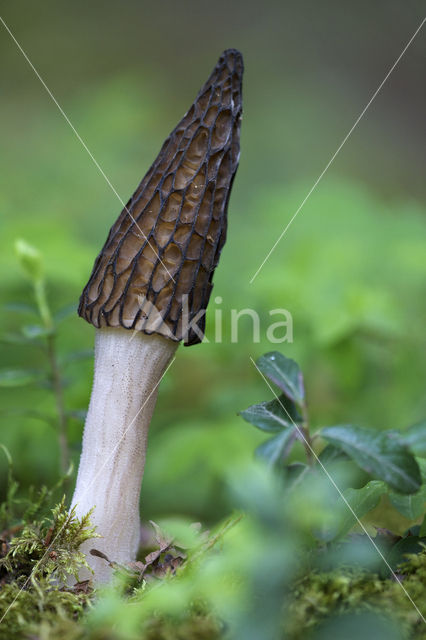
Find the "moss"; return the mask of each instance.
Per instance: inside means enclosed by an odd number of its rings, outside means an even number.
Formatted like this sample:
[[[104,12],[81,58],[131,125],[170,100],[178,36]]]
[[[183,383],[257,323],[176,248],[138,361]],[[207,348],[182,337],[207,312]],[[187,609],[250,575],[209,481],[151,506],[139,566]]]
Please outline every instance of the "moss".
[[[75,510],[68,511],[65,505],[65,498],[52,510],[52,517],[43,519],[39,522],[23,523],[20,535],[7,540],[7,532],[3,542],[5,554],[0,560],[0,569],[6,582],[19,581],[24,577],[32,576],[32,579],[47,578],[54,575],[56,581],[66,582],[69,576],[74,576],[78,581],[78,570],[84,566],[88,568],[84,554],[78,550],[81,544],[85,541],[96,536],[94,528],[90,525],[90,513],[79,520],[75,515]]]
[[[4,618],[0,627],[0,638],[49,637],[48,629],[59,624],[70,627],[70,633],[65,637],[73,638],[73,627],[89,602],[91,589],[89,584],[80,585],[69,589],[63,586],[71,576],[76,576],[81,566],[87,566],[84,556],[78,549],[81,543],[95,534],[90,524],[90,514],[82,519],[75,518],[74,511],[68,512],[63,499],[52,511],[52,517],[29,523],[23,523],[4,531],[1,538],[0,579],[0,619]],[[20,535],[13,535],[16,530]]]
[[[211,613],[206,605],[182,602],[182,611],[178,616],[157,615],[148,620],[141,616],[127,635],[121,628],[123,620],[130,612],[126,604],[139,607],[143,601],[144,591],[162,579],[165,562],[161,555],[149,581],[114,593],[112,624],[101,623],[86,615],[94,596],[90,583],[80,583],[71,588],[63,587],[86,561],[77,548],[83,541],[93,536],[89,515],[79,521],[73,512],[68,513],[63,500],[53,510],[50,518],[15,524],[0,535],[0,618],[7,613],[0,627],[0,639],[15,640],[120,640],[124,638],[143,640],[218,640],[227,638],[226,625]],[[365,610],[374,611],[398,621],[407,640],[424,640],[424,624],[397,581],[366,572],[342,569],[327,573],[314,572],[299,579],[294,585],[283,618],[283,636],[288,640],[306,640],[320,624],[335,614]],[[417,606],[424,608],[426,603],[426,549],[420,553],[410,555],[405,563],[399,566],[398,574],[405,588]],[[165,571],[169,579],[173,573]]]
[[[425,636],[424,624],[420,616],[402,588],[394,579],[382,579],[375,574],[364,572],[313,573],[301,579],[294,589],[293,598],[288,610],[288,618],[286,624],[286,634],[293,640],[305,639],[308,628],[312,630],[327,618],[333,615],[353,611],[372,610],[398,621],[406,637],[412,639],[424,640]],[[423,615],[426,616],[426,550],[421,553],[410,555],[407,561],[398,568],[398,576],[409,595],[419,608]]]
[[[0,629],[0,638],[12,640],[25,637],[46,637],[49,628],[57,628],[61,626],[70,630],[66,636],[60,634],[55,637],[65,637],[70,639],[79,636],[74,633],[78,627],[74,622],[82,613],[88,602],[88,596],[82,593],[78,594],[65,590],[61,590],[51,584],[50,580],[44,579],[40,580],[32,579],[30,584],[25,587],[23,581],[18,581],[4,586],[0,592],[0,617],[7,613]]]

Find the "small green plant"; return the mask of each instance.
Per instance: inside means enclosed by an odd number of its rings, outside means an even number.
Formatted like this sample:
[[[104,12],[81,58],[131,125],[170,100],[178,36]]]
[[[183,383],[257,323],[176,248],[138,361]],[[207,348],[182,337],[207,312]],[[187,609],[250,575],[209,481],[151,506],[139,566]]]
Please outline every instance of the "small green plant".
[[[405,552],[421,551],[426,541],[426,420],[401,431],[378,431],[349,424],[324,427],[311,434],[303,375],[297,363],[278,352],[270,352],[258,359],[256,367],[275,396],[274,400],[251,406],[239,414],[248,422],[272,436],[257,448],[256,454],[285,478],[287,491],[291,492],[297,484],[306,483],[322,474],[335,490],[334,501],[335,505],[333,522],[317,535],[318,539],[339,544],[360,520],[377,507],[382,497],[386,495],[393,508],[416,525],[407,530],[404,536],[387,536],[387,561],[394,566],[401,561]],[[302,442],[306,455],[306,462],[291,462],[291,453],[296,442]],[[268,380],[278,387],[280,394],[275,393]],[[366,528],[361,524],[363,533],[367,534]],[[382,523],[376,522],[379,531]],[[389,546],[391,539],[394,544]]]
[[[65,406],[64,395],[65,382],[62,367],[65,361],[58,356],[57,341],[59,324],[64,318],[75,312],[75,305],[62,309],[56,313],[53,313],[48,300],[43,261],[43,257],[39,251],[24,240],[20,239],[15,242],[16,254],[23,272],[31,284],[32,296],[35,304],[19,303],[7,305],[4,310],[32,315],[38,321],[31,324],[24,324],[16,331],[3,334],[1,340],[8,343],[39,348],[43,355],[44,363],[40,368],[34,369],[24,368],[0,369],[0,388],[25,387],[29,385],[39,385],[50,389],[55,399],[55,414],[19,406],[5,412],[39,419],[51,425],[56,431],[59,453],[59,466],[61,474],[66,474],[70,467],[70,456],[68,436],[68,422],[70,417],[80,417],[77,412],[69,412]],[[72,355],[69,360],[79,357],[91,355],[91,351]]]

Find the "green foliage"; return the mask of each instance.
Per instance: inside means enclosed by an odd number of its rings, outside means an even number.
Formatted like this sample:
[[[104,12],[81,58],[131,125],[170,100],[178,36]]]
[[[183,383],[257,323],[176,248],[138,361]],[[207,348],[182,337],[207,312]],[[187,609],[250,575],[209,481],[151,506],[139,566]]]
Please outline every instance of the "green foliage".
[[[289,399],[298,406],[303,405],[305,396],[303,377],[299,367],[297,363],[278,352],[272,352],[266,354],[258,359],[257,364],[258,369],[280,388]]]
[[[387,492],[387,487],[383,482],[371,480],[363,487],[359,489],[349,488],[344,491],[339,501],[344,502],[340,509],[343,515],[341,522],[339,524],[339,528],[335,538],[338,539],[346,535],[356,524],[356,523],[377,506],[382,495]]]
[[[273,640],[282,624],[281,607],[297,616],[304,607],[303,591],[311,598],[314,587],[305,576],[318,575],[320,595],[334,584],[346,584],[346,596],[340,607],[326,598],[310,618],[318,624],[329,614],[361,608],[360,581],[378,584],[386,594],[390,565],[394,571],[409,552],[421,555],[424,538],[423,526],[402,536],[381,534],[375,537],[387,564],[383,564],[365,534],[359,546],[348,545],[348,534],[379,507],[384,496],[412,524],[424,514],[425,477],[424,456],[425,422],[402,432],[393,431],[381,432],[350,426],[326,427],[311,435],[303,375],[296,362],[275,351],[258,359],[257,370],[280,389],[273,399],[250,407],[240,414],[245,420],[272,436],[256,448],[257,457],[269,464],[268,473],[253,465],[235,472],[228,479],[227,500],[246,514],[241,522],[215,531],[201,541],[187,525],[170,520],[164,524],[173,532],[164,536],[157,530],[156,549],[132,567],[117,567],[117,582],[113,590],[107,589],[89,609],[90,589],[61,588],[86,562],[78,546],[94,535],[88,516],[79,521],[66,508],[64,499],[53,509],[50,519],[41,514],[54,493],[45,489],[27,499],[18,498],[18,484],[13,480],[10,454],[4,449],[9,468],[8,491],[0,512],[5,534],[4,551],[0,564],[4,579],[0,600],[8,618],[7,632],[11,637],[22,628],[48,638],[99,638],[115,630],[113,638],[162,638],[175,637],[236,638]],[[32,282],[36,309],[42,324],[24,324],[16,339],[24,344],[33,344],[45,351],[50,371],[6,370],[0,378],[0,386],[26,386],[47,378],[58,400],[64,387],[59,367],[88,356],[87,349],[59,357],[55,345],[58,324],[70,311],[52,313],[47,302],[45,283],[37,251],[20,244],[20,258]],[[31,410],[43,420],[56,422],[79,413],[61,406],[57,417]],[[305,449],[306,463],[293,459],[297,442]],[[298,636],[289,617],[284,624],[287,637]],[[185,540],[185,551],[175,546],[174,539]],[[372,598],[372,607],[381,612],[381,604]],[[408,628],[404,613],[396,617]],[[316,453],[324,440],[331,444]],[[20,313],[34,313],[24,305]],[[418,618],[412,616],[411,628],[416,626]],[[333,483],[342,490],[339,496]]]
[[[424,514],[425,510],[426,496],[426,486],[424,483],[417,493],[410,495],[402,495],[392,491],[389,495],[390,500],[392,504],[403,516],[409,520],[415,520]]]
[[[296,362],[274,351],[258,359],[258,371],[280,389],[274,398],[240,412],[243,418],[271,437],[263,443],[230,422],[222,422],[220,412],[211,429],[183,420],[181,429],[159,431],[160,456],[153,455],[148,483],[159,473],[164,492],[155,495],[158,503],[167,498],[167,481],[173,492],[180,473],[189,473],[181,489],[193,512],[198,499],[202,509],[209,491],[203,483],[205,477],[211,478],[212,514],[217,494],[224,505],[239,509],[245,516],[215,529],[211,535],[200,539],[186,521],[169,519],[163,523],[170,537],[131,567],[117,567],[117,582],[93,600],[89,586],[61,589],[86,561],[78,549],[80,542],[94,536],[87,519],[78,522],[61,501],[49,519],[43,514],[47,505],[53,506],[53,491],[42,490],[25,496],[12,477],[10,457],[6,449],[9,479],[6,499],[0,507],[4,543],[0,577],[0,599],[3,613],[13,603],[5,618],[7,638],[19,637],[21,631],[46,639],[112,638],[116,640],[185,638],[274,640],[280,632],[292,640],[300,637],[300,625],[310,601],[312,628],[334,623],[336,615],[363,615],[364,608],[373,613],[370,627],[379,629],[383,614],[393,611],[397,636],[419,631],[419,617],[408,599],[395,594],[396,583],[390,578],[389,567],[400,575],[407,554],[411,554],[409,567],[405,566],[404,582],[416,603],[424,599],[422,564],[418,564],[426,538],[425,497],[425,422],[403,431],[362,429],[351,425],[323,428],[312,433],[302,372]],[[46,391],[55,399],[68,388],[64,368],[74,366],[77,373],[91,352],[79,341],[61,353],[55,348],[60,325],[76,307],[51,310],[47,303],[46,286],[42,271],[31,281],[36,305],[18,304],[10,312],[26,319],[19,332],[7,334],[8,344],[41,350],[48,365],[22,368],[7,368],[1,381],[11,389],[33,390],[37,399]],[[12,422],[20,415],[25,434],[25,420],[37,420],[60,429],[60,413],[42,403],[34,407],[15,407],[7,414]],[[72,420],[84,417],[77,396],[69,406],[62,406],[68,430]],[[397,533],[386,532],[380,509],[402,522]],[[251,447],[255,445],[260,464],[244,462]],[[228,402],[233,411],[236,403],[234,389],[229,399],[214,407],[217,413]],[[346,630],[356,627],[358,619],[341,623]],[[310,372],[307,387],[315,392]],[[372,543],[372,539],[386,560],[385,564]],[[342,490],[340,496],[330,479]],[[183,541],[181,547],[171,539]]]
[[[64,484],[69,477],[70,469],[68,474],[60,478],[56,485],[49,489],[45,485],[37,489],[31,486],[25,496],[18,496],[19,484],[14,476],[12,458],[9,452],[5,446],[0,443],[0,449],[4,454],[6,458],[8,467],[5,498],[0,504],[0,531],[3,531],[5,535],[10,530],[21,527],[22,522],[31,522],[42,517],[45,513],[47,509],[50,509],[58,491],[61,490]]]
[[[273,466],[287,458],[296,439],[302,441],[306,446],[308,458],[311,459],[311,446],[306,422],[307,416],[303,376],[297,363],[278,352],[270,352],[259,358],[255,366],[262,376],[267,377],[283,391],[281,397],[276,396],[274,400],[251,406],[240,414],[244,419],[260,429],[267,432],[278,433],[274,437],[260,445],[256,450],[257,455],[266,460]]]
[[[378,506],[381,496],[388,493],[391,504],[408,520],[414,521],[424,514],[426,501],[426,484],[423,459],[416,459],[415,454],[422,454],[422,444],[426,437],[426,423],[422,422],[403,432],[382,432],[350,425],[325,427],[315,433],[313,437],[309,434],[309,421],[302,374],[296,363],[279,353],[273,352],[257,360],[257,368],[285,393],[271,401],[252,406],[240,414],[244,419],[262,430],[276,434],[257,448],[257,452],[288,477],[288,473],[294,473],[294,466],[285,464],[297,439],[304,444],[310,469],[306,466],[298,471],[318,473],[321,469],[333,483],[336,470],[345,486],[337,504],[336,514],[342,514],[330,539],[337,539],[348,533],[357,522]],[[355,486],[347,486],[347,482],[353,472],[353,462],[368,475],[361,481],[358,473],[350,480]],[[320,438],[331,444],[318,455],[314,449],[314,443]],[[368,480],[369,476],[382,481]]]
[[[22,268],[30,280],[36,308],[24,306],[20,310],[37,313],[41,324],[22,325],[20,331],[5,335],[5,341],[23,345],[36,347],[42,351],[45,361],[45,368],[36,370],[22,369],[6,369],[0,370],[0,388],[10,388],[34,385],[44,386],[52,390],[55,400],[55,412],[53,416],[40,412],[28,411],[27,415],[36,416],[56,428],[58,444],[60,451],[60,466],[62,474],[66,472],[70,463],[70,457],[68,447],[68,414],[65,407],[63,395],[65,386],[57,352],[56,337],[58,323],[62,318],[60,313],[52,314],[47,296],[42,257],[39,251],[23,240],[17,240],[15,244],[16,252]],[[15,409],[4,413],[12,416],[17,413]]]
[[[266,441],[257,447],[256,452],[257,456],[267,461],[269,465],[275,465],[287,457],[297,436],[296,430],[291,427],[289,429],[283,430],[277,435]]]
[[[296,415],[291,416],[289,412],[291,407],[286,401],[286,396],[283,395],[279,398],[268,402],[264,402],[250,407],[246,410],[239,412],[244,419],[260,429],[267,432],[273,433],[280,432],[287,428],[292,428],[293,424],[292,420],[299,422],[300,418]]]
[[[228,464],[241,463],[262,438],[254,431],[243,438],[243,425],[234,420],[235,410],[263,400],[264,382],[251,365],[247,354],[257,356],[272,349],[264,334],[270,309],[285,307],[293,314],[294,344],[285,344],[285,353],[309,371],[307,382],[312,426],[342,424],[350,416],[354,423],[392,430],[419,420],[426,412],[422,382],[426,377],[426,361],[418,356],[426,343],[421,319],[426,313],[424,290],[425,218],[423,205],[399,197],[390,201],[362,185],[330,179],[314,192],[287,235],[251,286],[255,256],[266,255],[280,231],[303,199],[312,184],[274,184],[268,188],[258,185],[250,197],[240,202],[250,183],[243,187],[240,173],[231,210],[228,240],[215,276],[214,294],[223,297],[223,344],[205,344],[198,349],[183,349],[162,385],[150,439],[151,453],[144,484],[144,504],[154,519],[176,509],[211,522],[225,515],[227,507],[220,477]],[[0,257],[0,297],[7,305],[0,317],[0,337],[21,340],[2,343],[2,370],[43,372],[42,379],[23,387],[0,388],[2,442],[15,454],[15,470],[23,489],[38,475],[49,485],[55,482],[58,464],[58,444],[51,423],[17,412],[16,408],[40,411],[58,423],[55,402],[40,338],[27,339],[20,327],[43,326],[32,298],[31,283],[24,280],[13,249],[17,236],[26,238],[42,252],[48,300],[53,318],[63,310],[75,309],[94,259],[120,206],[87,165],[74,141],[51,116],[50,108],[43,116],[35,113],[31,136],[40,134],[45,149],[60,148],[60,162],[50,163],[51,153],[40,156],[39,145],[23,168],[21,153],[14,158],[29,179],[25,192],[16,185],[13,200],[2,202],[1,232],[4,249]],[[134,187],[143,167],[148,167],[164,132],[150,129],[157,110],[135,86],[122,79],[102,87],[94,85],[82,96],[76,96],[76,109],[90,131],[108,130],[111,138],[96,140],[113,173],[123,178],[123,195]],[[79,412],[87,408],[92,372],[90,359],[68,357],[75,353],[89,353],[93,346],[93,329],[72,313],[56,321],[56,350],[60,361],[66,412]],[[254,344],[249,318],[240,318],[238,346],[230,344],[229,311],[249,306],[258,310],[261,320],[261,344]],[[78,461],[82,423],[67,413],[67,433],[74,464]],[[214,336],[215,300],[213,296],[207,314],[207,338]],[[11,158],[4,170],[5,183],[15,184],[15,166]],[[193,483],[197,460],[205,471],[202,481]],[[144,131],[144,146],[134,146],[134,130]],[[80,197],[75,199],[73,175],[78,182]],[[261,235],[258,231],[260,211],[264,211]],[[163,453],[164,447],[171,452],[166,463]],[[238,273],[238,287],[229,275]],[[165,487],[160,498],[155,487]],[[116,122],[116,113],[125,114]]]
[[[404,443],[415,455],[422,457],[426,457],[426,422],[424,421],[410,427],[401,434],[398,434],[400,441]]]
[[[240,485],[228,476],[228,469],[239,469],[256,445],[269,458],[281,481],[301,488],[312,472],[297,438],[287,450],[288,431],[269,432],[278,440],[261,443],[266,435],[234,419],[234,412],[265,397],[264,381],[250,365],[247,353],[270,351],[262,329],[270,308],[287,306],[294,318],[296,343],[285,345],[286,353],[303,365],[311,407],[312,433],[318,425],[342,424],[347,419],[388,431],[413,422],[426,414],[424,345],[426,220],[424,206],[413,201],[407,184],[415,186],[415,172],[398,144],[388,153],[393,136],[377,146],[361,176],[368,176],[369,186],[333,178],[331,172],[314,192],[253,285],[245,287],[257,265],[308,193],[330,140],[341,138],[339,114],[330,112],[331,102],[352,108],[354,84],[327,105],[314,69],[314,82],[284,66],[286,94],[271,102],[262,91],[249,91],[248,99],[261,118],[244,121],[246,158],[238,176],[229,217],[229,236],[215,279],[214,295],[222,296],[224,318],[232,307],[254,306],[262,316],[261,344],[253,345],[249,328],[242,319],[238,347],[230,344],[228,327],[223,344],[183,350],[163,384],[150,438],[150,451],[143,492],[144,512],[153,517],[180,512],[212,524],[238,502],[226,484]],[[13,454],[20,488],[6,483],[8,465],[0,461],[2,497],[8,488],[10,508],[3,509],[5,528],[40,496],[28,493],[29,484],[55,481],[58,471],[58,419],[44,344],[47,337],[37,306],[28,303],[35,290],[24,284],[14,256],[15,237],[25,236],[42,251],[47,294],[56,326],[63,322],[55,344],[62,374],[69,442],[76,462],[91,381],[91,364],[71,354],[90,353],[94,333],[85,323],[60,312],[76,304],[107,230],[121,207],[90,163],[47,99],[33,100],[31,110],[20,91],[16,101],[4,94],[2,101],[3,141],[8,150],[1,170],[5,187],[0,196],[0,222],[2,239],[0,297],[10,302],[1,314],[2,368],[26,386],[0,386],[3,425],[1,439]],[[129,50],[117,47],[119,64],[94,63],[95,78],[88,68],[67,97],[73,120],[120,194],[130,193],[167,133],[162,123],[175,121],[175,104],[161,99],[168,80],[167,67],[160,59],[151,76],[149,56],[131,68]],[[231,572],[247,566],[244,583],[261,582],[254,607],[244,606],[245,594],[232,602],[241,620],[254,614],[275,619],[261,597],[263,585],[275,579],[279,549],[288,543],[285,518],[271,535],[274,508],[264,513],[267,524],[255,532],[242,521],[236,536],[221,545],[224,560],[214,570],[214,563],[202,565],[203,575],[193,581],[197,589],[215,602],[231,596],[224,587]],[[70,609],[62,616],[57,605],[64,594],[46,589],[39,596],[32,590],[22,592],[15,612],[34,625],[30,635],[36,639],[142,637],[140,601],[128,602],[117,589],[98,602],[96,620],[79,614],[76,622]],[[203,614],[210,608],[191,604],[196,594],[185,581],[174,581],[163,600],[158,587],[157,616],[145,626],[152,638],[209,637],[209,628],[225,626]],[[313,595],[305,582],[307,607],[315,595],[318,607],[301,611],[294,624],[299,637],[311,619],[313,627],[358,588],[355,577],[339,570],[328,574]],[[330,492],[318,507],[301,493],[293,506],[301,525],[291,531],[303,541],[325,530],[339,531],[351,522],[329,516],[339,498]],[[377,507],[363,517],[370,534],[391,512],[400,532],[414,523],[405,518],[418,512],[420,492],[402,495],[387,488]],[[340,473],[349,456],[329,449],[327,462],[320,438],[311,443],[331,474],[346,487],[344,492],[354,509],[368,484],[382,482],[365,475]],[[365,572],[365,589],[374,581],[399,613],[414,621],[417,614],[394,583]],[[363,631],[355,618],[346,618],[342,628],[326,633],[326,638],[382,638],[371,617]],[[260,512],[275,489],[259,490],[260,478],[246,483],[253,495],[244,499],[245,510]],[[364,145],[355,143],[339,164],[339,176],[352,173],[358,158],[366,157]],[[193,82],[173,79],[173,92],[184,109]],[[4,51],[12,79],[21,65],[20,57],[6,43]],[[309,120],[326,122],[318,131],[319,143],[306,148]],[[86,14],[88,33],[102,41],[104,31],[89,28],[99,21],[99,11]],[[49,64],[49,77],[53,85],[63,80],[62,65]],[[416,603],[424,599],[424,576],[411,586]],[[126,41],[140,57],[140,37],[126,37]],[[212,298],[207,321],[209,336],[214,333]],[[424,445],[405,444],[414,455],[424,455]],[[268,71],[262,82],[269,92],[273,78]],[[306,171],[301,183],[292,187],[293,177]],[[384,637],[393,640],[398,631],[396,624]],[[263,42],[270,40],[270,25],[265,23]],[[282,140],[274,134],[279,130],[286,133],[284,156]],[[59,26],[64,19],[59,7],[54,18]],[[386,169],[399,176],[391,185]],[[200,74],[210,55],[199,61]],[[255,473],[251,465],[243,482]],[[48,496],[42,508],[56,502]],[[426,535],[426,517],[419,534]],[[59,32],[47,22],[49,33]],[[355,556],[355,539],[350,544]]]
[[[384,480],[393,488],[402,493],[413,494],[420,488],[421,482],[420,470],[413,454],[397,440],[393,439],[386,433],[378,433],[372,430],[356,427],[350,425],[329,427],[322,429],[320,433],[323,438],[346,453],[351,458],[363,469],[374,477]]]

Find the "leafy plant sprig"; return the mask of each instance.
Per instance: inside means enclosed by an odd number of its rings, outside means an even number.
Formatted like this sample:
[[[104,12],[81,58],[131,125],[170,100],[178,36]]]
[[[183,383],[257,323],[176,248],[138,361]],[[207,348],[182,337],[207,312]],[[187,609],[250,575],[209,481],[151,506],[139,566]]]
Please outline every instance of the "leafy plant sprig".
[[[30,282],[35,305],[24,303],[9,305],[5,309],[38,315],[39,322],[22,326],[19,331],[1,336],[1,340],[18,344],[33,345],[41,348],[45,356],[47,364],[46,370],[20,369],[0,369],[0,387],[6,388],[21,387],[32,384],[41,384],[47,386],[53,391],[56,411],[54,416],[48,413],[26,408],[15,408],[7,413],[24,415],[42,420],[53,426],[56,430],[60,455],[60,468],[61,474],[65,474],[70,468],[70,456],[67,433],[68,429],[68,422],[70,417],[81,419],[77,412],[71,412],[66,409],[64,397],[64,390],[65,384],[62,369],[63,364],[77,358],[86,357],[93,354],[86,352],[69,355],[66,360],[61,360],[58,353],[57,344],[57,334],[58,324],[67,316],[75,312],[75,306],[68,307],[54,314],[50,307],[47,295],[45,275],[42,254],[34,247],[21,239],[15,242],[16,253],[21,267]]]
[[[339,509],[341,516],[338,525],[328,535],[328,539],[340,540],[352,529],[356,522],[376,507],[383,495],[387,495],[392,506],[407,519],[416,522],[423,516],[422,524],[408,534],[412,543],[420,545],[426,541],[426,420],[403,431],[379,431],[349,424],[324,427],[311,436],[303,375],[297,363],[278,352],[270,352],[260,357],[256,364],[261,374],[279,388],[281,393],[272,400],[251,406],[240,414],[246,421],[272,436],[257,448],[256,454],[270,465],[285,475],[290,485],[294,479],[308,473],[319,473],[323,465],[329,472],[338,461],[348,468],[355,466],[359,471],[355,485],[343,487],[343,498],[339,499],[338,508],[346,501],[352,509]],[[294,445],[299,439],[305,447],[307,463],[289,463],[288,459]]]

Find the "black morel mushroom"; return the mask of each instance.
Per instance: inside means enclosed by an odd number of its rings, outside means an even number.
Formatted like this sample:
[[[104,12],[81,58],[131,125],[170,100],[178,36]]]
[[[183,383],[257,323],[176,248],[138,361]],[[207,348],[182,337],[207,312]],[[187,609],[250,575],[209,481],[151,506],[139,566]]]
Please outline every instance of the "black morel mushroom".
[[[96,327],[94,383],[83,438],[83,448],[73,502],[80,517],[94,507],[92,519],[102,537],[95,544],[89,541],[83,550],[87,552],[93,545],[113,561],[124,563],[134,560],[139,542],[139,499],[146,452],[148,429],[155,404],[158,386],[181,340],[190,345],[201,342],[204,333],[206,309],[212,289],[212,277],[225,241],[227,208],[233,180],[239,162],[239,138],[242,108],[241,89],[243,66],[241,54],[235,50],[226,50],[190,109],[165,142],[158,156],[111,230],[80,299],[79,314]],[[87,560],[94,570],[96,581],[106,581],[112,570],[102,558],[88,555]]]

